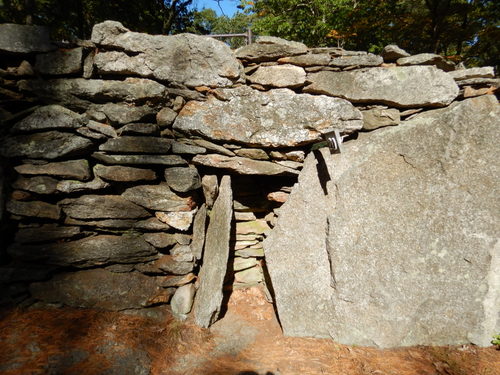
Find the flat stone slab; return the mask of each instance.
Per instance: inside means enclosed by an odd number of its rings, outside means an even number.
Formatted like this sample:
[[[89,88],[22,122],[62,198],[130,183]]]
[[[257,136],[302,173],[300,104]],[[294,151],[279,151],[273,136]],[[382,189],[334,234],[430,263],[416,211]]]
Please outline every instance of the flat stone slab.
[[[47,219],[58,220],[60,216],[60,208],[56,205],[45,202],[39,201],[22,201],[10,200],[6,202],[5,209],[9,212],[15,215],[28,217],[35,218],[43,218]]]
[[[35,70],[41,74],[54,75],[76,74],[82,72],[82,66],[83,48],[79,47],[71,49],[61,49],[44,54],[40,54],[36,56]]]
[[[250,82],[266,86],[281,88],[295,88],[304,85],[306,78],[306,74],[303,68],[294,65],[284,64],[285,65],[265,66],[261,66],[251,75],[247,77]]]
[[[114,80],[85,79],[81,78],[40,80],[25,80],[18,83],[19,88],[24,91],[31,91],[47,101],[55,102],[77,108],[88,108],[93,100],[98,99],[105,101],[114,101],[135,102],[148,100],[157,101],[162,101],[166,94],[166,87],[156,81],[140,78],[133,78],[129,77],[122,81]]]
[[[230,176],[223,176],[220,184],[218,197],[215,202],[211,212],[209,225],[207,231],[203,259],[203,263],[199,275],[199,288],[196,295],[193,308],[194,312],[195,321],[199,326],[207,328],[217,320],[220,313],[223,296],[223,284],[228,264],[229,256],[229,246],[232,216],[233,215],[232,204],[232,199],[231,180]]]
[[[71,238],[81,233],[81,228],[73,226],[61,226],[53,224],[44,224],[39,227],[25,228],[20,228],[16,233],[15,242],[20,243],[32,243],[37,242],[52,241]]]
[[[84,118],[77,113],[58,105],[48,105],[37,109],[31,114],[12,126],[12,132],[25,132],[55,129],[75,129],[84,125]]]
[[[185,105],[174,122],[173,129],[192,135],[199,135],[213,140],[242,143],[260,147],[281,147],[296,146],[314,142],[320,139],[323,130],[335,128],[342,132],[349,133],[362,128],[362,117],[360,112],[346,100],[305,94],[297,94],[289,89],[279,89],[263,92],[244,86],[239,88],[218,90],[217,96],[210,96],[206,102],[191,101]],[[296,110],[301,107],[301,111]]]
[[[231,171],[238,174],[253,175],[294,175],[298,173],[296,170],[268,161],[255,160],[241,157],[231,157],[215,154],[211,154],[207,155],[197,155],[192,160],[194,164],[223,169]]]
[[[101,269],[93,269],[56,275],[49,281],[30,284],[30,291],[33,297],[49,303],[61,303],[68,306],[87,308],[95,308],[116,311],[127,309],[135,309],[144,307],[150,304],[150,300],[154,298],[162,289],[158,286],[158,278],[147,276],[137,272],[127,273],[116,273]]]
[[[53,194],[57,192],[57,185],[59,181],[51,177],[45,176],[37,176],[30,178],[20,177],[11,184],[14,189],[29,191],[39,194]]]
[[[121,166],[106,166],[101,164],[97,164],[94,168],[95,174],[105,180],[110,181],[124,182],[145,181],[150,181],[156,179],[156,174],[153,170],[140,168]]]
[[[49,131],[39,133],[24,135],[19,135],[6,138],[0,146],[0,154],[6,157],[25,157],[37,159],[54,159],[62,157],[67,157],[75,155],[79,155],[87,151],[93,147],[93,142],[89,139],[68,133],[56,131]]]
[[[255,62],[272,61],[284,57],[306,54],[308,50],[307,46],[302,43],[290,41],[276,37],[262,36],[257,38],[255,43],[242,47],[235,51],[236,57],[240,59]]]
[[[85,195],[75,199],[66,199],[59,202],[59,206],[61,206],[64,212],[69,216],[76,219],[134,219],[147,217],[151,215],[145,209],[120,196],[112,195]]]
[[[178,166],[186,166],[187,162],[181,157],[177,155],[118,155],[114,154],[112,155],[106,154],[102,152],[93,152],[92,157],[98,160],[108,164],[131,165],[146,165],[148,166],[152,164],[155,165]]]
[[[142,185],[129,188],[122,193],[122,197],[141,206],[152,210],[165,211],[190,211],[195,207],[196,203],[194,202],[192,197],[182,197],[173,192],[165,182],[158,185]]]
[[[172,141],[168,139],[156,137],[138,136],[124,136],[108,140],[99,146],[99,150],[114,153],[130,153],[161,154],[165,154],[170,150]]]
[[[99,235],[74,241],[53,243],[38,245],[19,245],[15,244],[8,249],[8,253],[15,258],[27,261],[42,261],[47,264],[65,267],[69,266],[81,268],[100,266],[117,263],[136,263],[148,261],[156,259],[157,253],[156,249],[141,237],[106,235]]]
[[[42,164],[24,164],[14,167],[17,172],[23,175],[45,175],[71,179],[83,180],[87,180],[91,177],[89,165],[88,161],[83,159],[75,160],[59,162],[53,162]]]
[[[280,320],[285,334],[295,336],[329,337],[342,344],[387,347],[422,345],[458,345],[468,343],[489,347],[492,335],[500,330],[499,314],[500,288],[498,269],[500,262],[498,219],[500,204],[497,193],[499,168],[496,155],[500,107],[495,96],[487,95],[455,103],[447,108],[422,113],[398,126],[378,130],[347,143],[342,154],[332,154],[326,149],[310,154],[287,202],[281,207],[277,224],[263,244]]]
[[[450,75],[432,66],[409,66],[407,67],[373,68],[353,71],[335,72],[325,71],[309,74],[307,79],[312,83],[304,88],[304,92],[329,95],[344,98],[355,103],[372,103],[385,104],[400,108],[413,107],[440,107],[449,105],[458,95],[458,87]]]
[[[44,26],[24,25],[5,23],[0,25],[0,52],[18,54],[27,54],[37,52],[47,52],[55,49],[56,48],[50,41],[49,29]]]
[[[191,87],[201,86],[218,87],[230,86],[239,78],[242,67],[226,44],[213,38],[190,34],[166,35],[150,35],[141,33],[131,32],[118,22],[112,21],[106,21],[94,26],[92,33],[92,42],[105,47],[119,48],[129,52],[133,52],[135,56],[130,56],[123,52],[114,51],[110,52],[103,52],[96,55],[94,62],[100,74],[136,74],[146,77],[150,77]]]

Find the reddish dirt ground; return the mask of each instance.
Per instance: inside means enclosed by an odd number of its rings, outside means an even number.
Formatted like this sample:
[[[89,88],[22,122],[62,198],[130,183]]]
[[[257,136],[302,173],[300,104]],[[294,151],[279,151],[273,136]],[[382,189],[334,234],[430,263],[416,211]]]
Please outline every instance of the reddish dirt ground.
[[[259,288],[233,291],[224,317],[209,330],[201,329],[188,322],[180,323],[169,318],[162,321],[119,313],[74,309],[16,310],[4,311],[0,317],[0,375],[48,374],[117,375],[140,374],[165,375],[295,375],[301,374],[378,375],[500,375],[500,351],[493,348],[479,348],[470,345],[455,347],[415,347],[387,350],[339,345],[330,340],[283,337],[271,305],[266,302]]]

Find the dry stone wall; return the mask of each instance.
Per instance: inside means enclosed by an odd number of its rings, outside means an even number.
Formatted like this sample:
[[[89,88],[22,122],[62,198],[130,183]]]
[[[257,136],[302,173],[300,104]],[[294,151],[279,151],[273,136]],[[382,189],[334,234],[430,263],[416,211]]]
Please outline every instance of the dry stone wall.
[[[351,237],[349,220],[360,221],[339,208],[362,200],[364,192],[356,190],[344,198],[325,197],[326,179],[337,186],[329,169],[344,168],[354,181],[346,183],[346,192],[356,183],[404,188],[389,171],[376,178],[357,173],[358,163],[341,154],[332,160],[323,141],[323,135],[336,129],[345,137],[346,145],[363,144],[370,157],[377,161],[384,148],[384,134],[420,125],[429,139],[417,132],[405,135],[417,150],[440,136],[459,108],[477,109],[481,115],[496,113],[499,82],[491,68],[459,69],[441,56],[429,54],[410,56],[396,46],[387,46],[381,56],[336,48],[308,48],[303,44],[265,36],[235,52],[223,43],[207,37],[186,34],[170,36],[140,34],[127,29],[117,22],[109,21],[94,26],[91,40],[70,44],[51,43],[44,28],[18,25],[0,25],[0,86],[2,127],[0,184],[2,232],[0,276],[2,304],[50,304],[118,310],[154,311],[167,304],[176,317],[183,320],[191,313],[198,324],[207,327],[219,317],[224,290],[262,284],[276,304],[285,333],[312,336],[331,336],[343,342],[385,346],[433,343],[432,322],[421,325],[422,339],[412,341],[404,336],[371,338],[383,328],[369,324],[354,338],[345,336],[352,326],[347,318],[336,326],[343,297],[335,302],[330,289],[348,282],[355,271],[346,266],[347,277],[330,270],[333,264],[363,263],[371,245],[351,259],[351,250],[341,246],[346,240],[338,236],[343,233]],[[473,278],[486,277],[496,254],[485,260]],[[469,317],[471,327],[494,326],[490,311],[488,321]],[[422,116],[445,113],[434,127],[418,119]],[[460,150],[437,144],[436,148],[453,159]],[[394,242],[403,257],[416,257],[410,245],[408,250]],[[463,335],[451,335],[438,343],[463,342]],[[464,290],[482,286],[457,278]],[[401,151],[403,166],[413,165],[408,153]],[[491,305],[498,303],[492,287],[487,293]],[[322,181],[318,186],[304,187],[304,180]],[[375,293],[390,293],[392,289],[383,287]],[[354,315],[361,308],[341,310]],[[468,227],[460,218],[457,229]],[[480,165],[464,165],[467,171]],[[324,161],[314,166],[311,158]],[[445,286],[429,283],[428,288]],[[475,121],[467,118],[463,126]]]

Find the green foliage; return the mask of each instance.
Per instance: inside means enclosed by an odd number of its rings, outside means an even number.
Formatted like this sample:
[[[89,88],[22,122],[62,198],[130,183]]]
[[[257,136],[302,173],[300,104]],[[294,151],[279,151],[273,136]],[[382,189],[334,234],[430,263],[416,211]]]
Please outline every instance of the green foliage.
[[[114,20],[122,22],[125,26],[135,31],[146,32],[156,34],[167,34],[185,31],[192,22],[193,10],[190,8],[193,0],[108,0],[104,1],[96,0],[1,0],[0,5],[0,22],[29,23],[50,26],[55,38],[73,39],[78,38],[89,38],[93,24],[107,20]]]
[[[500,334],[497,334],[493,336],[493,341],[492,339],[491,343],[496,346],[500,349]]]

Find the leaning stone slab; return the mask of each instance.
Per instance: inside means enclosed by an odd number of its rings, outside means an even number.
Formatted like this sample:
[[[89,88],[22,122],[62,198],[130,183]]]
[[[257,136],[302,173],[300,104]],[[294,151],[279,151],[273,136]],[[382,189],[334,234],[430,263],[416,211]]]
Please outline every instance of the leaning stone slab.
[[[114,153],[132,153],[161,154],[165,154],[170,150],[172,141],[169,139],[155,137],[127,136],[123,136],[121,137],[107,140],[107,141],[99,146],[99,150]]]
[[[243,60],[254,62],[259,62],[276,60],[283,57],[306,54],[308,50],[307,46],[302,43],[289,41],[277,37],[263,36],[257,38],[256,42],[238,49],[235,53],[236,57]]]
[[[6,211],[19,216],[24,216],[34,218],[42,218],[55,220],[59,219],[60,215],[60,211],[59,206],[48,203],[40,201],[29,201],[25,202],[12,200],[8,200],[6,204]]]
[[[25,157],[37,159],[54,159],[62,157],[67,157],[81,154],[92,148],[93,144],[89,139],[78,136],[68,133],[56,131],[49,131],[45,132],[26,135],[19,135],[6,138],[0,146],[0,154],[6,157]]]
[[[399,126],[382,129],[345,144],[344,153],[331,155],[325,148],[309,156],[288,201],[281,208],[277,224],[264,243],[266,260],[275,293],[278,313],[285,335],[331,337],[342,344],[387,347],[421,345],[457,345],[470,342],[483,346],[490,345],[491,336],[500,330],[498,310],[500,295],[498,268],[500,264],[498,217],[500,202],[497,195],[499,167],[496,155],[500,107],[495,96],[488,95],[455,103],[449,107],[419,114]]]
[[[246,86],[232,89],[222,89],[217,97],[212,96],[205,102],[188,102],[181,111],[173,126],[176,130],[193,135],[200,135],[210,139],[241,143],[261,147],[287,147],[311,143],[320,139],[322,131],[334,128],[344,132],[350,133],[362,127],[361,113],[347,101],[323,96],[316,96],[305,94],[297,94],[289,89],[278,89],[265,92],[254,90]],[[304,109],[299,112],[297,108]]]
[[[201,86],[218,87],[232,85],[240,76],[241,66],[227,45],[210,37],[189,34],[169,35],[153,35],[131,32],[118,22],[112,21],[107,21],[94,26],[92,33],[92,42],[105,47],[119,48],[128,52],[133,52],[135,56],[129,56],[122,52],[104,52],[96,55],[94,62],[100,73],[109,74],[137,74],[191,87]]]
[[[55,265],[65,267],[69,266],[81,268],[100,266],[117,263],[123,264],[143,262],[156,259],[157,253],[156,249],[145,241],[142,237],[106,235],[99,235],[74,241],[43,244],[44,245],[21,245],[15,244],[8,249],[8,253],[15,258],[27,261],[42,261],[47,264]]]
[[[27,132],[54,129],[75,129],[84,125],[83,117],[77,113],[58,105],[49,105],[36,109],[33,113],[14,125],[12,128],[12,132]]]
[[[61,303],[68,306],[87,308],[95,308],[116,311],[128,309],[135,309],[147,306],[150,300],[161,291],[157,281],[155,277],[149,277],[137,272],[125,273],[116,273],[101,269],[94,269],[60,274],[45,282],[34,283],[30,285],[30,292],[34,298],[51,303]]]
[[[202,259],[204,243],[205,243],[206,228],[207,218],[207,208],[206,204],[202,204],[194,218],[193,225],[193,233],[192,238],[191,249],[193,254],[196,259]]]
[[[0,24],[0,52],[5,53],[25,54],[37,52],[47,52],[55,49],[56,47],[50,43],[49,28],[42,26],[10,24]]]
[[[452,77],[442,71],[431,66],[412,66],[410,67],[372,68],[363,70],[344,72],[332,72],[326,71],[310,74],[307,79],[313,83],[303,89],[304,92],[329,95],[343,98],[356,103],[373,103],[386,104],[401,108],[416,107],[437,107],[449,105],[458,95],[458,87]]]
[[[129,188],[122,193],[122,197],[141,206],[152,210],[165,211],[191,211],[196,204],[192,197],[182,197],[173,192],[165,182],[157,185],[142,185]]]
[[[252,83],[279,88],[295,88],[304,85],[306,78],[306,74],[303,68],[288,64],[283,65],[267,66],[261,66],[251,75],[246,78]]]
[[[128,77],[124,81],[112,80],[105,80],[76,78],[70,79],[34,80],[25,80],[18,83],[19,88],[24,91],[30,91],[36,94],[43,99],[52,102],[56,101],[64,105],[79,108],[88,108],[93,100],[135,102],[148,100],[157,101],[162,101],[166,93],[166,87],[155,81],[145,79]]]
[[[83,159],[79,160],[75,160],[60,162],[54,162],[42,164],[23,164],[15,167],[15,170],[22,175],[45,175],[81,180],[88,180],[91,176],[88,161]]]
[[[94,171],[96,175],[107,181],[127,182],[144,181],[150,181],[156,179],[156,174],[153,170],[149,169],[145,169],[132,167],[120,166],[107,166],[99,164],[94,167]]]
[[[187,162],[181,157],[177,155],[109,155],[102,152],[93,152],[92,157],[98,160],[108,164],[131,165],[154,165],[177,166],[186,166]]]
[[[210,154],[208,155],[197,155],[192,160],[194,164],[223,169],[235,172],[239,174],[254,175],[294,175],[299,173],[293,169],[268,161],[254,160],[241,157],[231,157],[215,154]]]
[[[194,303],[194,308],[195,322],[200,326],[207,328],[217,320],[221,309],[221,305],[223,297],[223,284],[227,268],[229,256],[229,246],[232,216],[233,212],[232,207],[232,201],[231,178],[223,175],[219,190],[219,195],[212,209],[207,233],[203,258],[203,265],[199,274],[199,288]]]
[[[82,72],[82,54],[83,50],[82,46],[77,48],[69,49],[62,49],[44,54],[38,54],[36,57],[35,70],[41,74],[52,75],[57,75],[76,74]]]
[[[145,209],[120,196],[110,195],[86,195],[73,199],[71,198],[60,201],[59,204],[67,215],[75,219],[133,219],[146,217],[151,215]]]

